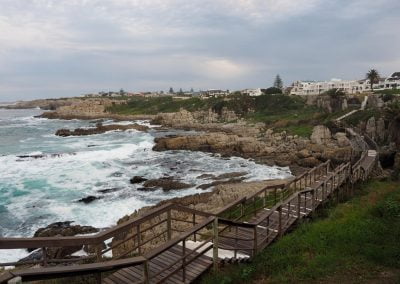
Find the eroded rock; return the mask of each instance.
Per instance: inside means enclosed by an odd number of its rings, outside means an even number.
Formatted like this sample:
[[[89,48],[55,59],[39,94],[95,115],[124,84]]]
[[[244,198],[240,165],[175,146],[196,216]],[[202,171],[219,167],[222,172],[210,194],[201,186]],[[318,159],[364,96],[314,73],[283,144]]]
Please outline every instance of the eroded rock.
[[[160,188],[164,190],[165,191],[182,189],[186,189],[195,186],[191,184],[188,184],[175,180],[171,177],[161,177],[163,178],[147,180],[143,185],[145,189],[155,189]]]
[[[55,135],[64,137],[73,136],[84,136],[88,135],[101,134],[109,131],[122,130],[122,131],[134,129],[134,130],[143,131],[147,131],[149,128],[146,126],[141,125],[137,124],[123,125],[108,125],[96,124],[98,125],[94,128],[78,128],[74,130],[64,129],[59,129],[55,134]]]

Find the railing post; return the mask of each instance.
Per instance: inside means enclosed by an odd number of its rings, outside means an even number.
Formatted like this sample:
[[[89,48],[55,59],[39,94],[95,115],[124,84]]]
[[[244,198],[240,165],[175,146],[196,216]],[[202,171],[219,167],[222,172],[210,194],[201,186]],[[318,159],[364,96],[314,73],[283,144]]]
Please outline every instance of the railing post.
[[[218,246],[219,242],[218,229],[218,217],[215,217],[213,224],[213,268],[216,273],[218,270]]]
[[[144,267],[143,272],[143,276],[144,284],[149,284],[149,266],[147,258],[143,264]]]
[[[168,240],[171,240],[171,234],[172,236],[171,231],[171,210],[170,208],[167,212],[167,236]]]
[[[254,257],[257,254],[258,250],[258,243],[257,228],[258,227],[257,224],[254,228]]]
[[[102,246],[100,244],[96,244],[95,250],[96,252],[97,261],[100,262],[102,261]]]
[[[184,284],[186,281],[186,260],[185,256],[186,252],[186,239],[183,239],[182,244],[182,279]]]
[[[236,261],[237,257],[237,250],[238,244],[237,246],[238,238],[238,226],[235,226],[235,243],[234,258]]]
[[[137,240],[138,248],[139,255],[141,255],[141,234],[140,229],[140,225],[139,223],[136,227],[137,236]]]
[[[264,190],[264,195],[263,204],[263,208],[267,207],[266,206],[267,194],[267,190]]]
[[[298,193],[298,199],[297,210],[297,214],[299,221],[301,217],[301,207],[300,209],[301,205],[301,195],[302,194]]]
[[[194,212],[192,216],[192,221],[194,227],[196,224],[196,215]],[[194,234],[194,240],[196,243],[197,238],[196,237],[196,231]]]
[[[311,191],[311,195],[312,201],[311,199],[312,203],[311,201],[312,204],[311,205],[312,213],[314,211],[315,201],[315,194],[314,190]]]
[[[258,215],[257,214],[257,212],[256,199],[257,198],[253,197],[253,202],[254,216]]]
[[[42,247],[43,264],[44,268],[45,267],[48,265],[47,252],[46,247]]]
[[[97,261],[100,262],[102,261],[102,246],[100,244],[96,244],[95,250],[96,252]],[[102,281],[102,276],[101,272],[98,272],[96,275],[96,280],[98,284],[100,284]]]
[[[244,205],[245,201],[242,201],[240,204],[240,218],[238,219],[241,219],[244,215]]]
[[[278,209],[279,216],[278,223],[279,221],[278,228],[278,233],[279,237],[282,237],[283,234],[282,229],[282,206],[279,206]]]

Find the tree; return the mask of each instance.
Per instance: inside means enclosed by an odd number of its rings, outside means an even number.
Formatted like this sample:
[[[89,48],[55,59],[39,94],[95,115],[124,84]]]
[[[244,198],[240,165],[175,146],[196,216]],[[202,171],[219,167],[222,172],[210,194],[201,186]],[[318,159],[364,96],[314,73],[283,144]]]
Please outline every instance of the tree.
[[[275,87],[271,87],[269,88],[268,88],[264,90],[262,90],[264,94],[271,95],[278,94],[282,94],[282,90],[279,88]]]
[[[283,83],[282,79],[281,79],[279,74],[277,74],[277,75],[274,82],[273,86],[276,88],[282,89],[283,87]]]
[[[183,95],[183,91],[182,88],[180,88],[178,93],[179,95]]]
[[[169,93],[173,94],[174,92],[174,91],[172,87],[170,87],[169,92]]]
[[[194,91],[193,87],[192,89],[191,87],[190,92],[193,93]]]
[[[378,71],[376,69],[372,69],[368,71],[366,75],[366,79],[368,79],[370,83],[371,89],[372,92],[373,90],[373,84],[379,83],[379,79],[380,77]]]

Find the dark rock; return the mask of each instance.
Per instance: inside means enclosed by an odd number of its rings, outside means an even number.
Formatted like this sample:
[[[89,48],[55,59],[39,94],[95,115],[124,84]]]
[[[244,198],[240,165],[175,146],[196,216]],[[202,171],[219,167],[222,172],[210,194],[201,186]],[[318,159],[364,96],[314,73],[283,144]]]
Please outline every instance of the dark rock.
[[[101,198],[102,197],[92,196],[88,196],[83,198],[79,200],[78,201],[78,202],[82,202],[86,204],[88,204],[96,200]]]
[[[99,232],[99,229],[90,226],[72,225],[73,221],[67,221],[63,222],[56,222],[51,224],[46,227],[38,229],[34,234],[34,237],[50,237],[58,235],[63,236],[73,236],[79,234],[89,234]]]
[[[141,125],[137,124],[123,125],[108,125],[104,126],[100,123],[99,123],[93,128],[78,128],[74,130],[64,129],[60,129],[56,131],[55,135],[64,137],[73,136],[82,136],[89,135],[100,134],[104,133],[108,131],[119,130],[125,130],[134,129],[140,131],[147,131],[149,128],[146,126]]]
[[[99,232],[99,229],[89,226],[72,225],[73,221],[66,221],[64,222],[59,222],[53,223],[43,228],[38,229],[34,234],[34,237],[43,237],[66,236],[71,236],[89,234],[95,233]],[[63,258],[72,254],[77,251],[81,250],[83,248],[80,246],[75,246],[77,247],[51,248],[47,250],[48,256],[51,258]],[[28,249],[28,252],[34,251],[35,248],[31,249]],[[34,255],[35,257],[38,255]]]
[[[240,177],[244,176],[248,174],[247,172],[232,172],[230,173],[225,173],[220,175],[216,177],[215,176],[215,180],[220,180],[229,178],[233,178]]]
[[[147,181],[147,179],[143,177],[139,176],[134,176],[134,177],[130,179],[130,183],[133,184],[141,183]]]
[[[140,187],[142,188],[137,188],[137,190],[142,191],[154,191],[158,189],[156,188],[152,188]]]
[[[121,188],[111,188],[107,189],[99,190],[97,192],[105,194],[108,193],[115,192],[121,190]]]
[[[203,184],[196,187],[204,190],[218,185],[224,184],[228,184],[239,183],[246,179],[242,177],[240,178],[234,178],[224,181],[215,181],[211,183],[207,184]]]
[[[197,179],[215,179],[216,177],[215,175],[211,174],[203,174],[199,176],[198,175]]]
[[[193,185],[180,182],[175,180],[171,177],[164,177],[157,179],[149,180],[144,183],[144,187],[149,188],[161,188],[165,191],[180,189],[184,189],[188,188],[193,187]]]
[[[29,256],[23,258],[17,261],[20,262],[37,261],[42,260],[43,253],[42,249],[38,249],[34,251],[28,255]]]
[[[18,155],[17,158],[22,159],[37,159],[52,158],[56,158],[61,157],[65,155],[76,155],[76,153],[56,153],[54,154],[47,154],[29,155]],[[18,160],[16,161],[20,161],[22,160]]]

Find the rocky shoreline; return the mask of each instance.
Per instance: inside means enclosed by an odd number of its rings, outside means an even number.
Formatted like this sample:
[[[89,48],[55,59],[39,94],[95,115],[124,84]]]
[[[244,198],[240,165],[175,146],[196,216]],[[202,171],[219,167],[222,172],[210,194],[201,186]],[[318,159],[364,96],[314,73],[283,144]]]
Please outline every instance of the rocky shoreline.
[[[85,136],[90,135],[101,134],[110,131],[115,131],[119,130],[121,131],[132,130],[136,130],[144,132],[148,130],[150,128],[149,127],[142,125],[137,124],[123,125],[102,125],[102,123],[97,123],[95,128],[78,128],[73,130],[65,129],[60,129],[56,131],[55,135],[64,137],[75,136]]]

